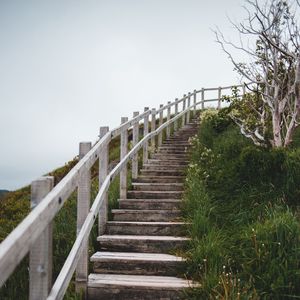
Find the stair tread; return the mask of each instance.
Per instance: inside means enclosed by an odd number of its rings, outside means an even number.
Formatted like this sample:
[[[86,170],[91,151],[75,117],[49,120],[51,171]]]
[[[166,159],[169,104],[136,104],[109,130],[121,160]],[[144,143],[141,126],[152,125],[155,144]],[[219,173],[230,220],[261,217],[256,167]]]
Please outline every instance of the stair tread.
[[[102,236],[98,236],[97,239],[98,241],[105,240],[130,240],[142,240],[146,241],[150,240],[157,241],[187,241],[191,239],[186,237],[168,236],[152,236],[146,235],[148,236],[138,235],[100,235]]]
[[[177,277],[161,276],[134,275],[128,275],[106,274],[95,274],[93,273],[89,275],[88,282],[88,286],[97,288],[98,287],[102,287],[107,285],[116,286],[121,286],[133,288],[136,287],[140,288],[144,287],[148,289],[181,289],[190,287],[194,284],[191,281]]]
[[[170,211],[170,209],[112,209],[111,212],[114,213],[157,213],[164,212],[169,213]],[[173,209],[172,212],[181,212],[181,211],[177,209]],[[135,199],[132,200],[135,201]]]
[[[107,224],[110,225],[142,225],[140,226],[147,225],[157,226],[160,225],[184,225],[189,223],[183,222],[171,222],[173,221],[167,222],[152,222],[134,221],[108,221]]]
[[[91,257],[91,261],[94,262],[115,260],[114,261],[134,261],[165,262],[179,262],[186,261],[186,259],[178,256],[168,254],[160,253],[154,253],[122,252],[106,252],[98,251]]]

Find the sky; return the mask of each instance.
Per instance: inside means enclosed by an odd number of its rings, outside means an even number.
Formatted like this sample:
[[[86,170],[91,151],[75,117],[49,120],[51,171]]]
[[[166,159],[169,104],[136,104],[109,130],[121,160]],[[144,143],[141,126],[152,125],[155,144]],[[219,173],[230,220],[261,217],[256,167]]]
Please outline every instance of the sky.
[[[113,128],[120,124],[121,117],[131,117],[134,110],[142,112],[145,106],[156,108],[162,103],[166,103],[190,91],[204,87],[214,87],[238,84],[239,79],[226,55],[215,41],[214,35],[211,29],[218,25],[226,36],[234,39],[236,34],[228,19],[239,20],[245,15],[242,8],[243,0],[105,0],[47,0],[26,1],[20,0],[0,0],[0,189],[14,190],[28,184],[33,180],[62,165],[77,155],[79,142],[84,141],[96,142],[100,126],[108,126]]]

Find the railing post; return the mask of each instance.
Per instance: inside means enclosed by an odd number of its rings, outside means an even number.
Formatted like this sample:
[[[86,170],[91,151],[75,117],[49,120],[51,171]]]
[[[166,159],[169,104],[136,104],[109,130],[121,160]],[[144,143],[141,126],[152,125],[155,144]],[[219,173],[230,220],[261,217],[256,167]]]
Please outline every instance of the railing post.
[[[52,223],[50,223],[31,248],[29,258],[29,300],[42,300],[46,299],[51,288],[52,282]],[[54,183],[54,177],[50,176],[46,176],[32,182],[31,187],[31,207],[32,209],[39,204],[44,197],[50,192],[53,187]]]
[[[143,164],[146,164],[148,161],[148,142],[146,142],[143,147]],[[149,132],[149,115],[148,115],[144,117],[144,136],[146,136]],[[144,113],[145,112],[149,110],[149,107],[145,107],[144,109]]]
[[[188,103],[187,107],[190,108],[191,97],[191,93],[189,91],[188,96]],[[190,110],[188,110],[187,115],[187,123],[191,122],[190,121]]]
[[[178,113],[178,102],[177,104],[178,98],[176,98],[175,101],[175,112],[174,116],[176,116]],[[174,123],[174,131],[175,133],[178,129],[178,120],[175,120]]]
[[[127,197],[127,163],[126,166],[124,166],[120,172],[120,199],[126,199]],[[121,133],[120,150],[120,161],[125,157],[128,151],[128,133],[127,129],[123,129]],[[122,117],[121,120],[121,124],[127,123],[128,119],[127,117]]]
[[[243,96],[245,96],[246,92],[246,85],[244,82],[242,87],[243,89]]]
[[[194,110],[193,117],[195,117],[196,116],[196,112],[197,108],[196,109],[197,97],[197,92],[195,88],[193,98]]]
[[[90,199],[91,177],[91,170],[83,170],[80,174],[78,185],[77,202],[77,236],[89,212],[90,206]],[[88,241],[84,246],[77,265],[76,270],[76,290],[79,292],[82,288],[85,293],[86,292],[86,288],[88,273]],[[79,159],[82,159],[91,149],[91,142],[81,142],[79,145]]]
[[[138,175],[138,153],[137,153],[133,156],[132,163],[132,177],[133,179],[137,179]],[[132,145],[133,147],[138,143],[139,139],[139,122],[137,122],[137,123],[133,125],[132,134],[133,134],[132,141]],[[133,117],[135,117],[139,115],[139,113],[138,111],[133,113]]]
[[[184,111],[186,108],[186,94],[184,94],[183,97],[184,97],[183,102],[183,107],[182,111]],[[185,112],[182,117],[182,127],[184,127],[186,122],[185,121]]]
[[[168,101],[167,116],[167,121],[171,120],[170,119],[171,113],[171,101]],[[169,124],[166,129],[166,138],[168,139],[170,136],[170,130],[171,126]]]
[[[154,108],[152,108],[151,113],[151,132],[155,131],[156,127],[156,109]],[[152,151],[155,151],[155,137],[154,135],[151,139],[151,145]]]
[[[201,102],[202,100],[201,106],[202,111],[204,108],[204,95],[205,97],[204,92],[205,92],[204,88],[202,88],[201,93]]]
[[[109,147],[108,145],[104,147],[99,155],[99,190],[102,185],[108,173],[109,153]],[[105,233],[108,213],[108,196],[105,192],[103,204],[100,208],[98,218],[98,234],[101,235]],[[106,127],[100,127],[99,134],[99,138],[101,139],[109,130],[109,126],[104,126]]]
[[[222,89],[220,86],[218,89],[218,109],[222,108],[221,107],[221,97]]]
[[[159,148],[162,144],[162,131],[160,131],[158,135],[158,146]],[[159,114],[159,128],[163,123],[163,112],[162,110]],[[160,104],[160,110],[163,106],[163,104]]]

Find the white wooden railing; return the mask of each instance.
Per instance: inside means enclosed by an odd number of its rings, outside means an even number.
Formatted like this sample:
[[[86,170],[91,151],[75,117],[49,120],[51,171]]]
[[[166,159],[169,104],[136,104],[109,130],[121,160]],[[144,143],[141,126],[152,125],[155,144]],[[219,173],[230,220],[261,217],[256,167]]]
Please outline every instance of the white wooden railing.
[[[90,232],[97,217],[99,221],[98,228],[99,234],[104,234],[108,210],[108,200],[107,193],[111,182],[116,176],[120,176],[120,198],[126,198],[127,190],[127,163],[132,160],[132,178],[136,179],[138,175],[138,151],[143,148],[143,164],[147,162],[149,155],[148,143],[153,149],[162,144],[164,129],[168,138],[171,134],[171,125],[174,132],[180,127],[188,123],[192,114],[198,109],[205,109],[205,103],[217,102],[217,108],[221,107],[222,96],[226,95],[222,91],[231,90],[234,86],[214,88],[202,88],[186,95],[157,109],[150,110],[146,107],[143,113],[134,112],[132,119],[122,118],[120,126],[110,131],[108,127],[100,127],[99,141],[92,147],[90,142],[80,143],[79,161],[72,169],[54,188],[52,176],[43,177],[33,182],[31,188],[31,202],[33,210],[10,234],[0,245],[0,286],[2,286],[27,253],[30,253],[29,271],[30,275],[29,300],[62,299],[76,269],[76,283],[86,285],[88,273],[88,241]],[[77,237],[69,254],[53,286],[52,285],[52,221],[70,195],[78,187],[77,200]],[[120,135],[120,162],[108,173],[109,142]],[[99,191],[90,208],[91,167],[99,160]],[[132,129],[132,149],[128,152],[128,129]],[[206,91],[217,92],[217,97],[205,99]],[[143,121],[143,137],[139,141],[139,123]],[[245,94],[245,85],[238,85],[234,87],[242,88],[242,94]],[[158,118],[158,128],[155,127]],[[183,109],[178,109],[181,104]],[[196,98],[200,93],[200,99]],[[149,131],[149,119],[151,117]]]

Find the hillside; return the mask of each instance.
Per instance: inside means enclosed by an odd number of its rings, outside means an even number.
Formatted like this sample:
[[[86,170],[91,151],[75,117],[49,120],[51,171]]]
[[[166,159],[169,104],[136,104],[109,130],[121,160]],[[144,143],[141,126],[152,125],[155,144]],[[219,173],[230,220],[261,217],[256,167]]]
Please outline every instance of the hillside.
[[[4,197],[4,195],[8,193],[9,191],[8,190],[0,189],[0,199]]]

